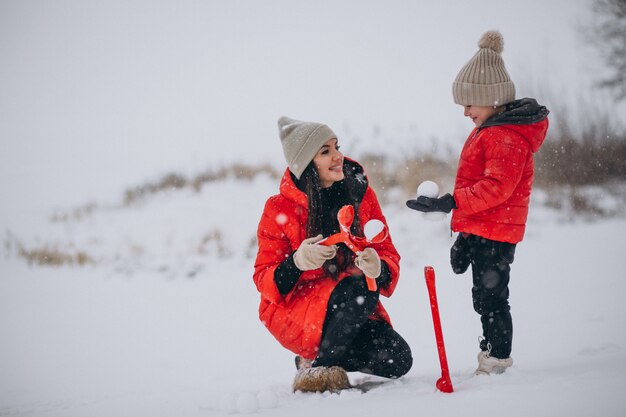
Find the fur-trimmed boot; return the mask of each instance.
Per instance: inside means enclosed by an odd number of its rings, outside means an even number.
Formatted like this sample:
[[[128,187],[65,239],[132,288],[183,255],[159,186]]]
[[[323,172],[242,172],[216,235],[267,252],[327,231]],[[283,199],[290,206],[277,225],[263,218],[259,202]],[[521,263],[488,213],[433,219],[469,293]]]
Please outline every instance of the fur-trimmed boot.
[[[317,367],[302,368],[297,371],[292,387],[294,392],[298,391],[307,392],[325,392],[323,391],[337,392],[351,387],[346,371],[342,368],[337,366],[327,367],[321,366]]]
[[[510,367],[513,363],[513,359],[510,357],[505,359],[501,359],[490,356],[489,351],[480,351],[477,358],[479,365],[475,372],[475,375],[479,375],[500,374],[505,372],[506,368]]]

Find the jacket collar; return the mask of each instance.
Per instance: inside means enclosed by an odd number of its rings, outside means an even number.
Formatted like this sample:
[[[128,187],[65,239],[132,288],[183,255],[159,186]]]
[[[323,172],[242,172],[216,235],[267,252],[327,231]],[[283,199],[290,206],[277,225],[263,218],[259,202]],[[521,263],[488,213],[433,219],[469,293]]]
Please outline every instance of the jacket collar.
[[[505,125],[526,125],[536,123],[545,119],[549,115],[549,110],[544,106],[539,105],[535,99],[529,98],[523,98],[507,104],[502,112],[494,115],[484,122],[481,128],[492,126]]]

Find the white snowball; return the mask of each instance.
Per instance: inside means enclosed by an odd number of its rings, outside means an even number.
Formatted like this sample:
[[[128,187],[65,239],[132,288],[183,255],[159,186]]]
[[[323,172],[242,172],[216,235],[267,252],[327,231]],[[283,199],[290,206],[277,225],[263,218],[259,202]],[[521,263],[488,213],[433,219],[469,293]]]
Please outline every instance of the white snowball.
[[[238,413],[247,414],[254,413],[258,411],[259,407],[259,402],[256,395],[249,393],[243,392],[245,393],[241,393],[237,399],[236,405]]]
[[[439,195],[439,187],[435,182],[427,180],[423,182],[418,186],[417,191],[417,197],[422,196],[433,198],[437,198]],[[446,218],[448,214],[441,212],[425,212],[427,213],[422,213],[422,217],[430,221],[440,221]]]
[[[364,231],[365,237],[369,240],[373,239],[375,236],[383,230],[384,226],[383,222],[377,219],[372,219],[366,223],[364,227]]]
[[[260,390],[257,396],[260,408],[274,408],[278,406],[278,398],[276,394],[271,390],[266,388],[261,390]]]
[[[435,198],[439,196],[439,187],[435,182],[427,180],[423,182],[418,186],[417,191],[417,196],[424,196],[428,197]]]

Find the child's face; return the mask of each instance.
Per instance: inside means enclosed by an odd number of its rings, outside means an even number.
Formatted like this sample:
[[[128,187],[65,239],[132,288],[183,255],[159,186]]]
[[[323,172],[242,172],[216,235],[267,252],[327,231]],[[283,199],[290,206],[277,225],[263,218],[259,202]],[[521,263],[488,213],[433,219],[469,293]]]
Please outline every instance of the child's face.
[[[322,188],[328,188],[335,182],[340,181],[344,179],[343,166],[344,155],[339,151],[339,147],[337,139],[330,139],[319,150],[313,160],[315,166],[322,184]]]
[[[492,116],[500,111],[503,107],[483,106],[478,106],[468,105],[464,107],[464,116],[469,117],[474,123],[477,128],[481,126],[484,122]]]

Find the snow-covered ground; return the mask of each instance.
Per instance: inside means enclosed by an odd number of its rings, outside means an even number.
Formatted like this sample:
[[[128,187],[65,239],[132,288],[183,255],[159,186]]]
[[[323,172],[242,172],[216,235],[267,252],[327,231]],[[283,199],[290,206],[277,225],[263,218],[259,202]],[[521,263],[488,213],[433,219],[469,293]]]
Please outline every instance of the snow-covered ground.
[[[216,416],[250,411],[270,416],[399,415],[615,416],[626,414],[625,264],[622,239],[626,224],[622,183],[618,199],[602,189],[590,190],[602,209],[623,215],[591,221],[546,208],[547,196],[536,191],[526,239],[518,248],[512,272],[511,297],[515,328],[514,367],[503,376],[473,378],[480,325],[470,301],[470,276],[452,276],[446,258],[452,241],[446,222],[429,222],[404,207],[407,196],[391,189],[384,207],[393,237],[403,258],[401,281],[393,298],[384,301],[395,326],[414,349],[414,367],[406,377],[367,392],[346,391],[339,395],[293,395],[289,389],[294,373],[293,356],[274,341],[257,318],[258,295],[252,281],[256,226],[266,198],[277,191],[277,181],[263,176],[249,182],[230,179],[206,185],[201,192],[174,189],[126,207],[115,200],[124,186],[175,170],[186,175],[207,167],[238,162],[284,166],[274,121],[281,115],[329,123],[353,156],[366,153],[409,155],[419,148],[434,153],[458,152],[470,126],[450,97],[450,82],[474,52],[480,35],[487,29],[501,29],[506,40],[504,57],[520,97],[535,96],[550,108],[554,127],[565,114],[585,126],[590,108],[622,115],[625,103],[614,104],[593,84],[606,69],[594,50],[579,37],[589,22],[590,0],[526,1],[507,4],[492,0],[466,2],[284,1],[87,1],[3,0],[0,4],[0,338],[0,416]],[[440,308],[455,393],[447,396],[434,390],[440,372],[422,270],[426,264],[437,270]],[[46,250],[67,255],[86,254],[95,264],[57,267],[29,265],[19,251]],[[355,373],[353,383],[370,379]]]
[[[268,416],[416,416],[617,416],[626,414],[626,307],[626,287],[622,237],[626,226],[624,216],[596,221],[563,221],[564,214],[542,207],[539,190],[533,204],[526,238],[517,251],[512,269],[511,300],[515,329],[512,369],[500,376],[474,377],[480,324],[470,302],[471,275],[453,276],[446,258],[452,241],[446,222],[427,221],[403,206],[407,196],[391,191],[384,209],[395,244],[402,256],[400,282],[393,297],[383,301],[397,330],[407,339],[414,353],[414,366],[407,376],[364,393],[352,390],[338,394],[291,394],[290,387],[295,371],[292,354],[275,342],[257,318],[258,294],[251,279],[255,252],[254,235],[265,198],[277,191],[277,181],[263,176],[251,181],[226,180],[206,185],[200,192],[181,190],[159,194],[129,207],[103,204],[77,218],[53,221],[44,207],[15,217],[0,239],[0,416],[213,416],[252,412]],[[442,323],[455,394],[437,393],[434,385],[440,373],[423,270],[424,265],[435,266]],[[99,262],[95,265],[50,267],[30,266],[16,255],[18,242],[28,249],[47,247],[70,253],[82,250]],[[374,380],[362,374],[350,374],[353,382]]]

